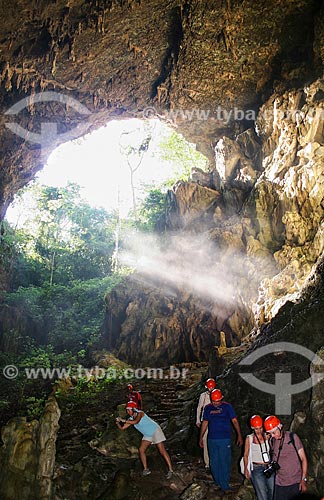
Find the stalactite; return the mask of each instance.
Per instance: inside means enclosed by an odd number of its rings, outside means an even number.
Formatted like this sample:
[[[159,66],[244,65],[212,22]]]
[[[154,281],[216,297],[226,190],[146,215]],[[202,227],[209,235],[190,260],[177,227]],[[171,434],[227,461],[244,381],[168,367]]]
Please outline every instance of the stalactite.
[[[14,74],[14,68],[11,67],[9,63],[7,63],[7,67],[5,83],[5,88],[7,92],[11,91],[12,89],[12,81]]]
[[[29,105],[30,110],[30,114],[33,115],[35,114],[35,109],[34,98],[36,91],[35,86],[36,88],[36,80],[34,80],[31,82],[30,89],[31,87],[30,98],[30,107]]]
[[[56,72],[57,53],[56,49],[53,54],[53,58],[52,63],[51,72],[52,76],[54,76]]]

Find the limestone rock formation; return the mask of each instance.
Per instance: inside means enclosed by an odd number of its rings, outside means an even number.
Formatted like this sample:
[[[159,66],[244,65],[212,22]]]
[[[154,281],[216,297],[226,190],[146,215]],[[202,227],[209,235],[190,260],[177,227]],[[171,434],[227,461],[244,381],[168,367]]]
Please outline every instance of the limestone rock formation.
[[[134,353],[145,353],[145,359],[156,362],[176,362],[200,359],[207,360],[206,351],[219,342],[219,331],[223,329],[227,331],[229,345],[234,345],[254,327],[258,328],[271,320],[288,300],[295,301],[311,279],[324,247],[323,217],[324,213],[323,155],[324,147],[323,120],[319,118],[323,114],[324,100],[321,91],[324,82],[319,80],[304,88],[271,97],[261,109],[256,122],[256,129],[242,134],[235,140],[224,137],[217,144],[215,150],[215,165],[204,179],[208,185],[192,182],[176,184],[169,194],[166,221],[167,232],[177,232],[177,239],[164,237],[163,256],[159,260],[142,249],[143,254],[152,259],[151,272],[138,278],[155,288],[146,290],[139,300],[133,298],[139,296],[131,284],[126,298],[124,287],[113,291],[114,301],[108,297],[105,336],[105,346],[116,350],[119,356],[131,362],[138,362],[141,356]],[[211,310],[215,318],[202,329],[199,308]],[[177,293],[177,301],[165,299],[163,290],[169,287]],[[194,299],[196,291],[200,297],[208,296],[213,304]],[[160,274],[156,271],[164,262],[166,271]],[[219,286],[225,288],[222,295],[213,290]],[[173,338],[178,348],[169,350]],[[230,283],[232,287],[227,295],[225,290]],[[218,274],[218,267],[223,268],[223,275]],[[186,272],[191,275],[191,279],[185,279]],[[187,311],[185,321],[181,310]],[[262,151],[262,163],[257,163]],[[218,179],[217,188],[212,179]],[[197,288],[200,280],[203,287]]]
[[[2,438],[3,444],[0,450],[1,473],[0,480],[0,488],[2,500],[11,500],[17,497],[17,491],[21,500],[48,500],[52,494],[52,482],[54,470],[56,449],[56,441],[60,411],[53,395],[47,401],[44,412],[39,420],[27,421],[25,417],[17,417],[10,420],[6,426],[2,428]]]
[[[324,383],[322,369],[323,371],[324,359],[324,349],[323,347],[316,353],[322,362],[322,366],[316,362],[313,362],[311,366],[311,375],[317,378],[318,383],[313,387],[312,398],[310,408],[310,420],[307,424],[309,446],[312,450],[312,454],[314,467],[314,477],[316,486],[319,490],[322,486],[322,472],[324,463],[323,450],[323,425],[324,403]]]
[[[215,348],[219,343],[219,330],[225,329],[226,317],[219,317],[208,309],[208,303],[203,304],[193,297],[188,297],[185,301],[183,293],[170,290],[162,295],[160,288],[155,290],[142,284],[140,275],[138,278],[128,280],[126,284],[118,287],[106,298],[107,313],[105,321],[105,331],[102,343],[104,347],[115,352],[117,356],[137,366],[143,366],[143,362],[149,366],[166,366],[177,362],[198,360],[207,362],[216,356]],[[239,340],[231,336],[228,327],[228,342],[230,346]]]
[[[42,339],[42,334],[35,325],[33,320],[23,309],[1,304],[0,309],[1,322],[0,323],[0,349],[6,352],[11,352],[15,354],[17,353],[19,344],[19,339],[24,336],[28,332],[34,338],[39,341]]]

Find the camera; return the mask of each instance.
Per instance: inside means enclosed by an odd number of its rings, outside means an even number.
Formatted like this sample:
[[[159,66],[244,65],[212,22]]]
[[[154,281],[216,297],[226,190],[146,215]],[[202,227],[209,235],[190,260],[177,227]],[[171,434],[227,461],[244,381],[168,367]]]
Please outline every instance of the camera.
[[[271,461],[267,467],[263,471],[263,472],[266,477],[266,478],[270,478],[272,475],[273,474],[280,469],[280,465],[275,461]]]

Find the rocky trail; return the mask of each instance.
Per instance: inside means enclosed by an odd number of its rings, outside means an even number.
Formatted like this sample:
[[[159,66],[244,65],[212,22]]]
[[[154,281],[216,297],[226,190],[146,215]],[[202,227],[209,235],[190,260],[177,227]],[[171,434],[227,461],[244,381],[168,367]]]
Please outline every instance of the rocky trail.
[[[201,388],[197,385],[205,371],[205,366],[191,366],[188,377],[182,380],[158,379],[145,379],[138,381],[136,388],[141,390],[145,412],[162,426],[167,438],[166,446],[171,456],[175,472],[171,479],[166,479],[166,470],[165,465],[156,448],[152,446],[147,453],[151,475],[143,478],[142,469],[137,452],[140,441],[140,434],[132,428],[120,433],[115,425],[115,417],[119,414],[124,416],[125,390],[125,382],[114,384],[82,404],[76,402],[72,393],[72,398],[67,397],[62,404],[62,414],[57,444],[56,477],[56,500],[81,499],[86,498],[92,500],[153,500],[180,500],[254,499],[253,495],[245,496],[250,490],[244,487],[245,497],[241,495],[243,479],[237,470],[235,457],[231,479],[232,493],[225,494],[215,488],[210,472],[205,470],[202,458],[202,452],[198,445],[198,429],[194,426],[197,397]],[[237,457],[238,449],[233,454]]]

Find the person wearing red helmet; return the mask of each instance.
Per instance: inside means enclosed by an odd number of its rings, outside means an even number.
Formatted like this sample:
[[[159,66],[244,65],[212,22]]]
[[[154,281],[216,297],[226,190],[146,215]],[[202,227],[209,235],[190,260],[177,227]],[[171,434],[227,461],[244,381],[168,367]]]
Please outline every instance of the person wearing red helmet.
[[[206,379],[205,387],[207,390],[200,394],[196,415],[196,424],[199,429],[201,426],[202,418],[204,409],[206,405],[210,404],[210,394],[212,390],[216,388],[216,381],[212,378]],[[209,469],[209,459],[208,448],[207,443],[208,429],[207,429],[204,435],[203,442],[203,455],[205,467],[207,469]]]
[[[263,419],[258,415],[253,415],[250,419],[250,426],[253,431],[254,432],[246,437],[243,461],[244,463],[244,475],[248,480],[250,478],[256,493],[257,500],[273,500],[274,486],[274,475],[266,476],[263,471],[266,469],[270,461],[270,454],[269,437],[264,433],[263,426]]]
[[[221,488],[225,492],[231,492],[229,484],[231,459],[231,423],[237,434],[237,444],[242,447],[243,441],[241,431],[234,409],[230,403],[223,401],[223,394],[219,389],[215,389],[210,393],[211,404],[207,405],[204,410],[200,434],[200,446],[203,447],[203,437],[208,427],[208,439],[207,439],[210,463],[210,467],[214,481],[216,486]]]
[[[142,398],[140,392],[135,390],[132,384],[128,383],[130,384],[127,384],[127,401],[135,401],[138,409],[142,409],[143,407],[142,402]]]
[[[271,462],[268,468],[268,474],[275,474],[275,487],[274,500],[290,500],[307,491],[307,459],[302,442],[296,433],[285,431],[279,418],[274,415],[269,415],[264,422],[264,428],[266,432],[270,437],[270,442]]]
[[[143,436],[141,444],[138,451],[143,467],[143,476],[151,475],[151,472],[147,465],[146,449],[152,444],[157,446],[159,452],[164,459],[168,467],[167,479],[171,479],[173,472],[170,456],[166,450],[163,442],[166,440],[165,436],[159,424],[149,417],[141,410],[137,408],[136,402],[132,401],[128,401],[126,405],[126,410],[129,417],[128,421],[119,417],[116,420],[116,424],[119,430],[124,431],[133,425]]]

